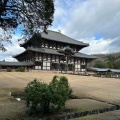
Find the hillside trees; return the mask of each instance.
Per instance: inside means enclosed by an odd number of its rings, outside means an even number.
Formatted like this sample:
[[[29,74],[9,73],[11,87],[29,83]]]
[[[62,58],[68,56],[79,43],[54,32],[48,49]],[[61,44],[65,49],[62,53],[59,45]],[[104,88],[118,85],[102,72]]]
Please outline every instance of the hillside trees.
[[[11,42],[11,34],[15,32],[15,30],[19,25],[22,30],[22,32],[25,36],[22,38],[27,38],[35,33],[39,32],[40,30],[44,30],[48,28],[49,24],[50,26],[53,20],[54,6],[53,0],[0,0],[0,36],[0,49],[4,51],[5,51],[5,48],[3,44],[4,41]]]
[[[108,68],[109,67],[107,63],[100,61],[96,61],[94,65],[94,67],[99,68]]]
[[[108,60],[103,62],[101,61],[96,61],[94,65],[94,67],[99,68],[107,68],[116,69],[120,69],[120,61],[116,61],[112,59],[113,60],[110,59]]]

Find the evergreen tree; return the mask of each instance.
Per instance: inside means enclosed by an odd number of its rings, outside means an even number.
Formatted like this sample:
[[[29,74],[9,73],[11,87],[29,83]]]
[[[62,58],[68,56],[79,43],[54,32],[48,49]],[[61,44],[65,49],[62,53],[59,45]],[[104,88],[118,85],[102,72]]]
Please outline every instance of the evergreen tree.
[[[35,33],[40,32],[38,31],[47,29],[48,26],[51,25],[52,21],[53,21],[54,5],[53,0],[0,0],[0,30],[2,31],[0,37],[0,48],[1,50],[5,50],[5,49],[2,43],[5,41],[7,41],[11,42],[10,39],[11,39],[11,35],[19,25],[21,26],[23,34],[25,35],[25,39],[26,38],[34,34]]]

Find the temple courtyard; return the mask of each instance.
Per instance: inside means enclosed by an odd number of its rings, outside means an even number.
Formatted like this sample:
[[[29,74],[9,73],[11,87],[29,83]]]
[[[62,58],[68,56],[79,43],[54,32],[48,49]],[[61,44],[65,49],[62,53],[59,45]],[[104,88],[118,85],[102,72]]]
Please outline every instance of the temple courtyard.
[[[67,74],[63,74],[56,72],[38,71],[34,72],[0,72],[0,118],[1,120],[7,118],[6,116],[8,115],[9,119],[11,115],[11,113],[15,113],[20,111],[24,111],[25,107],[23,102],[21,103],[16,101],[9,96],[9,93],[12,91],[18,91],[18,90],[22,91],[30,81],[34,80],[36,78],[44,82],[49,83],[52,79],[54,75],[62,76],[66,76],[68,78],[70,85],[73,90],[73,94],[76,96],[83,99],[72,101],[72,100],[67,102],[66,105],[68,108],[68,109],[72,108],[73,109],[78,107],[79,111],[99,109],[112,106],[112,104],[119,105],[120,105],[120,79],[112,78],[105,78],[89,76],[73,75]],[[110,115],[116,116],[110,120],[116,120],[116,117],[118,118],[117,120],[120,119],[120,110],[116,110],[118,111],[112,111],[112,113],[107,112],[102,114],[99,114],[103,117],[94,116],[95,119],[100,120],[106,120],[108,119],[103,116],[107,116],[111,118]],[[84,120],[86,120],[89,118],[84,118]],[[17,109],[16,106],[19,106]],[[11,120],[13,116],[16,117],[13,115],[11,118]],[[83,119],[83,117],[80,119],[79,120]],[[93,118],[94,117],[90,118],[93,119]]]

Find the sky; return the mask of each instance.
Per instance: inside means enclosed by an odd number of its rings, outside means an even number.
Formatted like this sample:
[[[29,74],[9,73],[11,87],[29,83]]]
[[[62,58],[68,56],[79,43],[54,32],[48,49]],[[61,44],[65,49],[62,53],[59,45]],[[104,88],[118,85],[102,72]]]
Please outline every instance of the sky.
[[[89,47],[83,48],[80,52],[87,54],[102,54],[107,53],[120,52],[120,0],[55,0],[55,7],[54,20],[51,27],[48,28],[51,30],[56,31],[61,30],[62,33],[72,38],[77,40],[82,41],[85,43],[89,43]],[[2,60],[11,61],[15,61],[16,60],[11,57],[24,51],[24,49],[20,47],[19,48],[19,44],[16,40],[20,38],[19,34],[14,34],[12,40],[12,44],[4,43],[7,49],[7,52],[3,53],[0,50],[0,61]]]

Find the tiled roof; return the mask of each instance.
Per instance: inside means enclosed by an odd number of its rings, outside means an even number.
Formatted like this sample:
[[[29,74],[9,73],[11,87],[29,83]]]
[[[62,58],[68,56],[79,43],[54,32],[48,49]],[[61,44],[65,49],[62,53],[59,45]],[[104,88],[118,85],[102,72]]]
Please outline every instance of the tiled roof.
[[[45,48],[37,48],[29,47],[26,49],[27,50],[22,53],[18,55],[14,56],[14,58],[15,58],[20,55],[24,53],[29,50],[32,51],[43,53],[52,54],[59,55],[63,55],[63,54],[58,52],[58,50]],[[78,52],[73,55],[71,56],[75,57],[86,58],[90,59],[94,59],[98,58],[95,56],[83,54],[83,53]]]
[[[120,69],[110,69],[111,72],[120,73]]]
[[[91,67],[87,69],[90,70],[91,70],[99,72],[109,72],[120,73],[120,69],[116,69],[104,68],[99,68]]]
[[[52,30],[47,30],[47,34],[44,32],[41,33],[42,38],[43,38],[56,41],[67,43],[78,45],[88,46],[89,44],[84,43],[80,41],[73,39],[59,32],[51,31]]]
[[[45,53],[51,54],[64,55],[58,52],[56,51],[58,50],[44,48],[38,48],[28,47],[27,50],[31,50],[32,51]]]
[[[64,54],[57,52],[59,51],[54,49],[40,48],[36,48],[28,47],[27,51],[28,50],[30,50],[38,52],[46,53],[51,54],[62,55]],[[78,52],[73,55],[71,56],[75,57],[86,58],[96,59],[98,57],[95,56],[83,54],[83,53]]]
[[[90,67],[89,70],[91,70],[99,72],[106,72],[110,70],[109,68],[100,68]]]
[[[31,66],[35,64],[32,62],[12,62],[0,61],[0,65],[5,66]]]
[[[97,59],[97,57],[92,55],[83,54],[83,53],[78,52],[74,54],[75,57],[86,58]]]
[[[59,32],[51,31],[52,30],[47,30],[47,33],[43,32],[41,32],[41,37],[46,39],[59,42],[71,44],[76,45],[83,46],[87,47],[85,46],[89,46],[89,44],[85,43],[82,42],[71,38]],[[24,43],[20,45],[22,46],[29,42],[29,40]]]

